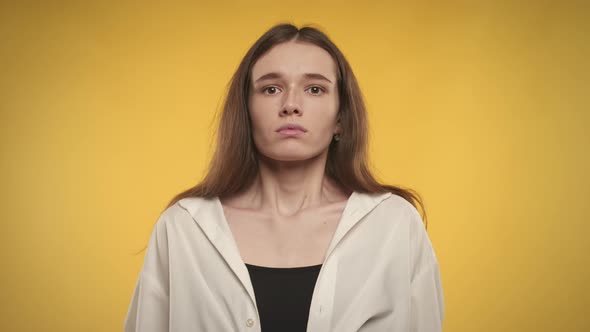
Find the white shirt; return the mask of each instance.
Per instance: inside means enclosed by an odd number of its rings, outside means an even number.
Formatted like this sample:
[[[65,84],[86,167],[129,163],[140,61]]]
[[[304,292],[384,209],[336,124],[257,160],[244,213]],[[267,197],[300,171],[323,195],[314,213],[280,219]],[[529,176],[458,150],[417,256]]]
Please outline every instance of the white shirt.
[[[371,194],[354,192],[349,198],[325,256],[313,293],[309,315],[307,332],[388,331],[441,331],[444,314],[444,302],[438,262],[418,211],[402,197],[391,193]],[[219,199],[185,198],[172,205],[162,213],[152,231],[141,271],[136,284],[125,321],[125,332],[200,331],[222,332],[227,331],[261,332],[253,287],[247,268],[240,255],[225,216]]]

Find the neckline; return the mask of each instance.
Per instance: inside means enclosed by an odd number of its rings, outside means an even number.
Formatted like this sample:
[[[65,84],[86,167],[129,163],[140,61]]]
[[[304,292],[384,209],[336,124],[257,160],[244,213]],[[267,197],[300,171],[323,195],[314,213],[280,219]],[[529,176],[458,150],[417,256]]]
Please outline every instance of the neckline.
[[[179,200],[178,204],[190,214],[193,220],[211,242],[246,290],[252,301],[256,301],[248,267],[244,263],[224,213],[223,206],[218,196],[206,198],[200,197],[189,197]],[[335,248],[355,224],[361,220],[363,216],[385,199],[393,194],[389,192],[376,196],[363,192],[353,191],[347,202],[325,255],[322,267],[319,272],[320,278],[328,259],[330,259]]]
[[[222,225],[217,225],[218,229],[221,226],[224,232],[232,239],[234,244],[236,244],[236,250],[237,248],[237,244],[234,236],[229,225],[228,219],[226,218],[224,208],[219,196],[213,197],[213,202],[218,210]],[[356,191],[353,191],[348,198],[345,204],[345,206],[338,222],[334,235],[337,234],[342,227],[342,222],[345,218],[347,214],[350,214],[353,203],[360,199],[359,195],[362,195]],[[333,237],[329,246],[331,247],[334,240],[334,237]]]
[[[225,214],[224,209],[219,196],[216,196],[212,198],[214,203],[217,207],[222,221],[224,231],[231,239],[236,251],[240,257],[241,261],[247,267],[247,271],[250,268],[254,270],[279,271],[299,271],[296,269],[302,269],[302,271],[317,269],[319,271],[323,264],[316,265],[290,268],[280,268],[260,266],[245,263],[239,252],[235,238],[232,232]],[[327,250],[326,257],[327,257],[334,243],[336,236],[344,226],[343,222],[348,214],[352,213],[351,210],[356,201],[359,200],[362,194],[356,191],[353,191],[348,198],[333,235],[331,239]]]
[[[263,266],[244,263],[249,270],[253,270],[263,272],[277,272],[281,273],[292,272],[308,272],[319,271],[323,264],[313,265],[308,266],[288,267],[277,267]]]

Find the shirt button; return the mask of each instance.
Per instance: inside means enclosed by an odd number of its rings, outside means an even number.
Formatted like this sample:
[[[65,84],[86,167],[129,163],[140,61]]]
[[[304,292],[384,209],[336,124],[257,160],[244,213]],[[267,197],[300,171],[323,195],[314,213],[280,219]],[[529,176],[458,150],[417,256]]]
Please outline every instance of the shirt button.
[[[247,319],[246,323],[247,327],[252,327],[254,324],[254,320],[250,318],[248,319]]]

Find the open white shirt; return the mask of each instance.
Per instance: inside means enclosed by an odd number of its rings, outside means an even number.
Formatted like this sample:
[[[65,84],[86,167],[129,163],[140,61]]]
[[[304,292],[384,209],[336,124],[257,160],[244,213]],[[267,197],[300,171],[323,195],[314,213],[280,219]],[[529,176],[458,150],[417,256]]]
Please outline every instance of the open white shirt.
[[[438,262],[418,211],[402,197],[391,193],[373,194],[354,192],[349,198],[325,256],[312,296],[307,332],[390,331],[441,331],[444,314],[444,302]],[[261,332],[253,287],[247,268],[240,255],[225,216],[219,199],[183,198],[162,213],[152,231],[142,267],[133,293],[124,325],[126,332],[199,331],[221,332],[226,331]]]

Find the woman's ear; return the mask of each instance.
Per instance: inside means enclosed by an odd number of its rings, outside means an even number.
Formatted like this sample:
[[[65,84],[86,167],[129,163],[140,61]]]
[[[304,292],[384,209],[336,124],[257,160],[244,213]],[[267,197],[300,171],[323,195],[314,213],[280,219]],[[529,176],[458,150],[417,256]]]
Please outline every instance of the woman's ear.
[[[340,110],[337,114],[337,119],[335,131],[334,133],[337,134],[341,133],[342,130],[341,125],[341,114]]]

